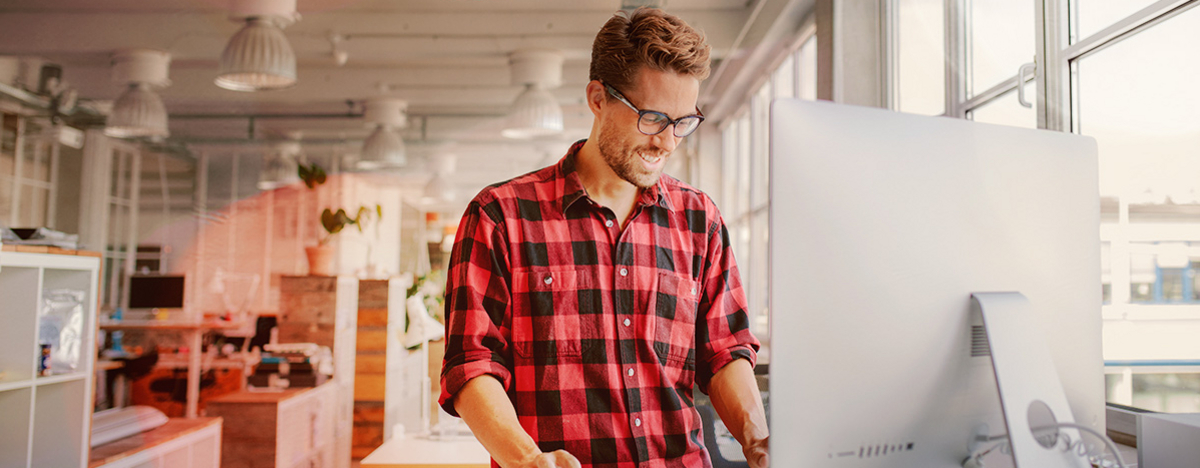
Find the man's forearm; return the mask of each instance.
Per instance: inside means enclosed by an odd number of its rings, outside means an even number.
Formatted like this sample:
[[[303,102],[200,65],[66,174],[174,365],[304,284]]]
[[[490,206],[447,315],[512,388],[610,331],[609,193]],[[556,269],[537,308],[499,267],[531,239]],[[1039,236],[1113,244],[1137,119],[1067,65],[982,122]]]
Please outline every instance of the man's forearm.
[[[519,467],[542,452],[530,435],[521,427],[514,408],[503,388],[502,384],[493,377],[484,375],[468,381],[455,397],[454,408],[471,429],[477,438],[502,468]]]
[[[713,377],[710,384],[710,395],[714,409],[736,440],[744,447],[767,438],[769,433],[761,396],[750,363],[743,359],[737,359],[719,370]]]

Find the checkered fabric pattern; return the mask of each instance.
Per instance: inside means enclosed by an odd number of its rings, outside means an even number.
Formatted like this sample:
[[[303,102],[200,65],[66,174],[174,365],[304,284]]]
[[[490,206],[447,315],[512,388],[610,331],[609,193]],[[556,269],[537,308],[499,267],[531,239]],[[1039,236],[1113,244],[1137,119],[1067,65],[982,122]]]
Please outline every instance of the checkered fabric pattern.
[[[546,452],[565,448],[587,467],[711,467],[692,393],[696,384],[705,393],[713,373],[739,357],[754,363],[759,344],[749,331],[746,303],[725,226],[713,202],[701,192],[665,175],[642,195],[624,231],[612,212],[589,199],[574,167],[581,141],[556,165],[486,188],[471,202],[461,221],[451,257],[447,288],[447,348],[442,370],[440,405],[455,416],[454,397],[468,380],[483,375],[495,376],[507,390],[522,426]]]

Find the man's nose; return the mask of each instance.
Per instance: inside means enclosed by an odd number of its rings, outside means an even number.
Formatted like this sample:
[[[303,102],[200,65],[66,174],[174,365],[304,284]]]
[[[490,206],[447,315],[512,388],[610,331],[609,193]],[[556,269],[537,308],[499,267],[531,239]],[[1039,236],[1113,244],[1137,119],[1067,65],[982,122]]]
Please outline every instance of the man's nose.
[[[681,139],[674,135],[675,124],[670,124],[660,132],[652,137],[654,145],[667,153],[672,153]]]

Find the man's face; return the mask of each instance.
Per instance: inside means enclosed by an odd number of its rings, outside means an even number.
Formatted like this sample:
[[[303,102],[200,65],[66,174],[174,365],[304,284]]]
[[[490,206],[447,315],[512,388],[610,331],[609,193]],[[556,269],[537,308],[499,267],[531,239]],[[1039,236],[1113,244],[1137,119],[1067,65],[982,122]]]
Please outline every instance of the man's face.
[[[604,160],[619,177],[640,188],[648,188],[657,184],[667,160],[681,139],[674,136],[674,126],[669,126],[657,135],[646,135],[638,130],[638,113],[616,99],[608,99],[603,114],[603,120],[598,137],[598,147]],[[638,109],[659,111],[674,119],[695,114],[700,82],[692,77],[675,73],[642,68],[637,74],[630,89],[617,89]]]

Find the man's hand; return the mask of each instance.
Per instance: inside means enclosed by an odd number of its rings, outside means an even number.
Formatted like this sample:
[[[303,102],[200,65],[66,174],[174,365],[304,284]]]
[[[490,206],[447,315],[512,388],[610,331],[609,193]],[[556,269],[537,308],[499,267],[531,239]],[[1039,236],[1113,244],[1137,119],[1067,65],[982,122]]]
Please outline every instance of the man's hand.
[[[750,468],[769,468],[770,463],[769,454],[769,437],[749,443],[743,447],[743,453],[748,463]]]
[[[581,464],[576,457],[564,450],[557,450],[557,451],[546,453],[540,453],[524,461],[519,466],[511,468],[581,468]]]

